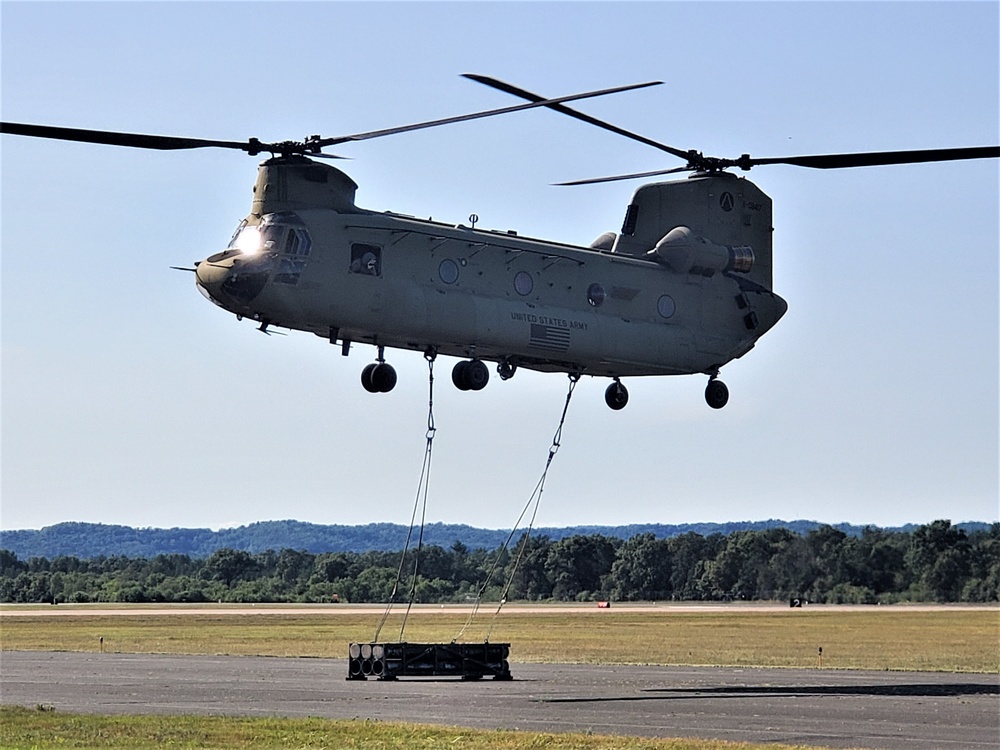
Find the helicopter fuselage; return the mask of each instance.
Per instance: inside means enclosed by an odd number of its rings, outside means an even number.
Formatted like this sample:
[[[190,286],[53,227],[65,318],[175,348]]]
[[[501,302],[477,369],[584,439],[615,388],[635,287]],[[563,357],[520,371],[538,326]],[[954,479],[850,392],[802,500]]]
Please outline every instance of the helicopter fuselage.
[[[237,231],[227,249],[196,265],[197,284],[217,304],[235,314],[271,325],[312,332],[333,342],[361,342],[383,347],[425,351],[540,370],[614,377],[703,373],[714,375],[722,365],[745,354],[785,311],[785,301],[748,275],[754,257],[752,248],[718,245],[684,226],[641,256],[616,251],[610,235],[589,248],[518,236],[515,232],[486,230],[354,207],[354,182],[337,169],[296,156],[264,162],[258,179],[253,210]]]

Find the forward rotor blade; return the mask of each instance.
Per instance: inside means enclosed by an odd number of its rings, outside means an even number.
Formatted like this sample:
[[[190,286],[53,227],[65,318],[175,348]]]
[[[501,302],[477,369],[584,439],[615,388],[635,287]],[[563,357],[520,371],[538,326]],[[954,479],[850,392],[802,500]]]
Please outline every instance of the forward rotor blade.
[[[828,169],[920,163],[991,158],[1000,158],[1000,146],[959,148],[838,154],[753,159],[746,155],[735,161],[734,165],[746,170],[753,166],[771,164],[786,164],[811,168]]]
[[[556,105],[566,102],[590,98],[663,84],[659,80],[587,92],[551,99],[540,99],[527,104],[518,105],[445,118],[403,126],[337,137],[319,139],[315,144],[321,148],[346,142],[365,140],[444,125],[478,119],[535,108]]]
[[[178,150],[214,147],[242,150],[252,154],[259,153],[262,144],[253,140],[244,143],[238,142],[128,133],[3,122],[0,126],[0,133],[69,141],[159,150]]]
[[[180,150],[215,147],[246,151],[249,155],[256,155],[264,151],[283,154],[304,153],[314,157],[337,159],[343,157],[319,153],[322,148],[341,143],[364,140],[449,124],[499,115],[571,101],[596,97],[658,85],[663,82],[654,81],[587,92],[551,99],[540,99],[529,103],[391,128],[328,138],[310,138],[303,142],[263,143],[255,138],[242,142],[177,137],[4,122],[0,124],[0,133],[78,142],[159,150]]]
[[[698,156],[696,152],[684,151],[632,132],[557,103],[550,102],[544,103],[546,98],[491,77],[474,74],[463,74],[464,77],[498,90],[533,102],[540,103],[548,108],[587,123],[650,146],[683,159],[689,160]],[[574,183],[559,183],[563,184],[576,184]]]
[[[652,177],[688,171],[692,171],[692,167],[687,166],[663,170],[659,170],[606,177],[594,178],[564,182],[554,183],[557,186],[572,186],[594,184],[617,181]]]

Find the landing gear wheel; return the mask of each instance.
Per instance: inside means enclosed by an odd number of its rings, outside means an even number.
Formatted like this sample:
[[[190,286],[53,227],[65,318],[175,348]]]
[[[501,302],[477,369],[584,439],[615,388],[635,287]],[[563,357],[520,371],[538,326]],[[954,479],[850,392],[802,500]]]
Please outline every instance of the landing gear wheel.
[[[378,363],[371,363],[364,368],[361,374],[361,381],[362,385],[367,392],[372,393],[378,392],[378,389],[375,385],[372,378],[372,374],[378,365]]]
[[[605,395],[605,399],[608,406],[614,410],[621,410],[626,406],[629,396],[626,387],[616,379],[606,390]]]
[[[455,365],[452,371],[452,378],[454,386],[458,389],[464,391],[469,390],[466,377],[466,373],[469,363],[468,361],[462,360]]]
[[[722,381],[712,378],[708,383],[705,393],[705,398],[708,405],[714,409],[721,409],[727,404],[729,397],[729,392],[727,387]]]
[[[488,368],[485,363],[480,360],[472,360],[467,363],[464,374],[466,383],[469,389],[475,391],[481,390],[487,385],[490,376]]]
[[[453,383],[460,391],[478,391],[483,389],[489,381],[489,370],[482,360],[459,361],[453,369],[452,374]]]
[[[397,375],[395,369],[387,363],[383,362],[375,365],[370,375],[370,379],[377,392],[386,393],[390,391],[395,387],[397,380]]]

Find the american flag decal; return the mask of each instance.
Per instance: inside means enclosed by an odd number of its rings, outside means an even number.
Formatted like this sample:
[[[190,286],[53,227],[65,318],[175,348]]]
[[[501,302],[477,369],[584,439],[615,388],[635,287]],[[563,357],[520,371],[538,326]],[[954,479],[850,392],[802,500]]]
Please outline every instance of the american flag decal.
[[[570,329],[540,324],[531,323],[530,331],[529,347],[554,352],[565,352],[569,348],[571,333]]]

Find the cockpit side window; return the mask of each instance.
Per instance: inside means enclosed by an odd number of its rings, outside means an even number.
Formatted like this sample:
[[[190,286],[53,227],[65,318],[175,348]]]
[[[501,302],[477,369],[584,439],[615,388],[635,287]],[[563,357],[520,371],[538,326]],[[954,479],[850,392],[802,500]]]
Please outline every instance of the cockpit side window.
[[[305,261],[300,259],[289,257],[282,257],[279,262],[279,267],[273,278],[274,282],[293,285],[298,283],[302,272],[305,267]]]
[[[311,249],[311,238],[307,227],[298,216],[290,212],[284,212],[270,215],[264,217],[262,233],[264,240],[264,247],[271,252],[280,254],[278,266],[273,278],[274,283],[293,285],[298,283],[306,265],[306,259]]]
[[[301,243],[300,240],[300,235],[295,230],[288,232],[285,245],[285,253],[289,255],[298,255]]]

